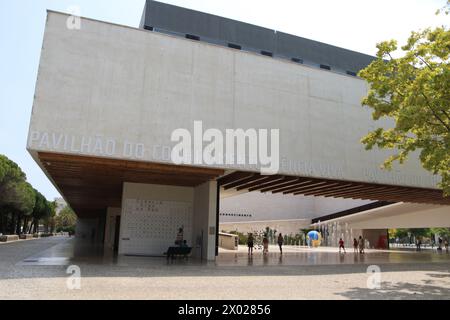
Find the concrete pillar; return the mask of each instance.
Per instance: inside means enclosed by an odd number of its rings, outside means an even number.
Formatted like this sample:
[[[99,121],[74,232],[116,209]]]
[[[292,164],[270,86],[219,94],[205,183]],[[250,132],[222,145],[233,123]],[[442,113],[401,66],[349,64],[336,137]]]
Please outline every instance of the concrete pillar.
[[[193,242],[196,246],[194,253],[195,257],[211,261],[215,260],[216,252],[216,225],[217,219],[216,215],[217,207],[217,181],[209,181],[199,186],[194,189],[194,205],[193,228]]]
[[[93,244],[99,244],[103,243],[104,232],[105,226],[105,216],[93,218],[78,218],[77,222],[75,235],[78,240],[82,240],[89,241]]]
[[[107,209],[107,213],[105,227],[105,240],[104,242],[105,248],[112,249],[114,248],[115,232],[117,232],[116,227],[116,217],[121,215],[121,208],[116,208],[108,207]]]
[[[388,249],[387,229],[366,229],[364,230],[363,231],[363,238],[369,242],[369,246],[370,248],[379,249]]]

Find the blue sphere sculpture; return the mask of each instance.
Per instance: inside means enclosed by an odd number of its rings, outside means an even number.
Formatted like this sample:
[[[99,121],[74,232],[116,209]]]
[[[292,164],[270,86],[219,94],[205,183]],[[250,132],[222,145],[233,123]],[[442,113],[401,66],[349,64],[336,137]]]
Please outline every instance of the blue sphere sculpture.
[[[322,237],[320,233],[316,231],[310,231],[307,235],[307,243],[309,247],[319,247],[321,244]]]

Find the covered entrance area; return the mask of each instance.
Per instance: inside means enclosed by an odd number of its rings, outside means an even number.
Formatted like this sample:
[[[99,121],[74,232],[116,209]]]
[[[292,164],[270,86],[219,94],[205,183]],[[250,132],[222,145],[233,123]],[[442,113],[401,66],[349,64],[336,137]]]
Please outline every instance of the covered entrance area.
[[[235,231],[244,236],[251,232],[259,236],[267,231],[270,242],[276,244],[271,234],[276,230],[284,235],[290,234],[285,243],[297,246],[305,245],[301,238],[305,237],[306,230],[318,230],[322,236],[322,246],[337,247],[341,237],[348,248],[352,249],[354,239],[360,236],[366,241],[366,248],[388,249],[388,229],[400,227],[404,224],[420,227],[426,226],[439,227],[447,227],[450,222],[450,199],[444,197],[442,190],[336,180],[282,175],[266,176],[255,173],[238,171],[218,179],[223,204],[220,218],[221,231],[231,232]],[[229,218],[230,212],[239,212],[239,206],[248,208],[247,212],[241,210],[235,219]],[[301,251],[306,248],[294,248],[294,252]],[[245,242],[241,242],[241,247],[245,247]],[[279,252],[278,248],[274,247],[274,251]],[[260,214],[258,218],[251,216]]]
[[[174,242],[179,228],[184,228],[184,238],[193,249],[193,255],[203,259],[214,259],[215,255],[216,213],[216,189],[215,179],[223,174],[224,170],[173,165],[62,154],[38,152],[37,155],[44,170],[74,210],[78,216],[77,237],[87,242],[105,245],[106,250],[115,250],[122,255],[161,256]]]
[[[219,184],[224,191],[234,190],[237,192],[251,192],[258,191],[263,193],[267,193],[289,195],[299,195],[332,198],[357,199],[378,201],[401,202],[420,203],[450,205],[450,197],[443,197],[443,190],[412,187],[397,186],[382,184],[357,182],[318,178],[282,175],[266,176],[256,173],[238,171],[218,179]]]

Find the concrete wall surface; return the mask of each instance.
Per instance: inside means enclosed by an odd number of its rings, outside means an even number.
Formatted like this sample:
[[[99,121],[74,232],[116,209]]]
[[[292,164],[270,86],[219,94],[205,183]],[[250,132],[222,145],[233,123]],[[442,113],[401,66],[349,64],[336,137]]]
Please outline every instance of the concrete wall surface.
[[[348,209],[364,205],[374,201],[369,201],[346,199],[341,199],[295,195],[274,194],[268,193],[253,192],[220,199],[220,214],[233,214],[233,216],[220,215],[220,223],[244,222],[274,220],[306,219],[310,219],[328,215]],[[251,217],[246,216],[244,217],[234,216],[237,214],[242,214],[251,215]]]
[[[389,173],[378,168],[390,151],[365,151],[360,142],[361,137],[380,125],[389,126],[391,121],[372,122],[370,109],[359,106],[361,99],[367,92],[367,84],[360,79],[265,56],[143,30],[120,26],[82,18],[80,30],[70,30],[65,26],[69,16],[49,11],[41,58],[30,127],[28,148],[36,158],[36,151],[42,151],[156,162],[170,162],[170,150],[176,144],[170,140],[172,132],[180,127],[193,131],[194,120],[202,120],[204,129],[215,128],[223,132],[227,129],[280,129],[280,173],[286,174],[434,188],[438,179],[427,173],[413,157],[403,167],[396,167]],[[259,166],[228,166],[244,170],[259,171]],[[216,163],[215,167],[225,168]]]
[[[229,250],[238,250],[239,241],[239,237],[236,235],[219,232],[219,247],[222,248]]]
[[[223,231],[228,232],[236,231],[240,232],[244,234],[253,233],[260,233],[265,231],[267,227],[282,233],[295,235],[302,229],[310,228],[311,220],[305,219],[300,219],[296,220],[278,220],[260,221],[238,222],[233,223],[233,222],[226,223],[221,221],[219,231]]]

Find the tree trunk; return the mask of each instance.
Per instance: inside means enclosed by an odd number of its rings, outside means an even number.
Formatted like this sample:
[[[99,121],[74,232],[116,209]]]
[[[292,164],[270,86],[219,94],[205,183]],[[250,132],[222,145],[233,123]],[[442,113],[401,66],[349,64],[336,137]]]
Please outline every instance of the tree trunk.
[[[8,214],[7,212],[3,212],[1,217],[2,223],[1,223],[2,225],[0,231],[1,233],[5,235],[7,233],[8,225]]]
[[[24,218],[23,228],[22,229],[24,234],[28,234],[28,217],[27,216],[25,217]]]
[[[33,225],[34,229],[33,233],[38,233],[39,223],[39,219],[34,219],[34,227]]]
[[[21,220],[22,218],[20,214],[19,213],[16,225],[16,232],[14,232],[18,235],[22,234],[21,233],[20,226],[21,228]]]
[[[11,215],[10,226],[9,224],[8,232],[11,236],[12,235],[15,233],[16,221],[17,216],[16,214],[12,212]]]
[[[31,223],[29,227],[28,232],[29,234],[33,233],[34,219],[31,221]]]

